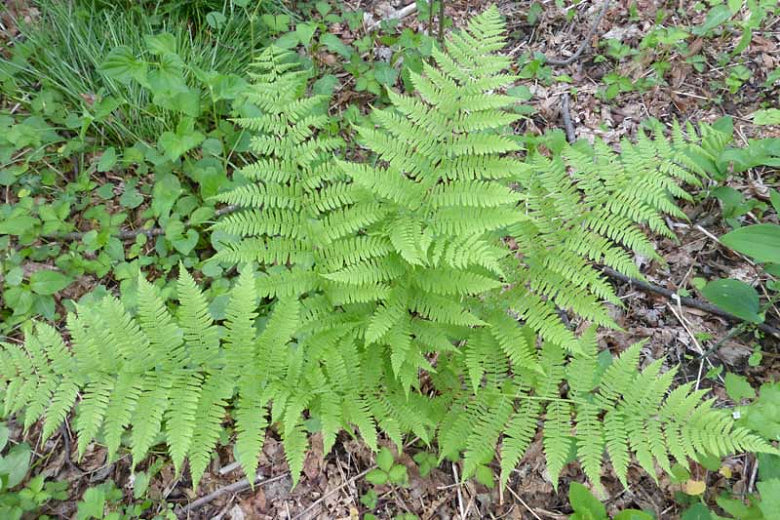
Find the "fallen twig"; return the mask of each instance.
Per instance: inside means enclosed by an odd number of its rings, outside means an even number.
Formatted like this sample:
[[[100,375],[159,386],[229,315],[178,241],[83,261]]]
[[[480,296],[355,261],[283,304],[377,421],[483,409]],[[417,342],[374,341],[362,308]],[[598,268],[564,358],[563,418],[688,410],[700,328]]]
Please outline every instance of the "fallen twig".
[[[398,19],[398,20],[402,19],[416,11],[417,7],[417,2],[412,2],[412,3],[396,11],[392,12],[385,17],[381,19],[377,20],[373,22],[367,26],[367,31],[371,31],[376,29],[380,26],[383,21]]]
[[[573,55],[565,59],[546,58],[546,63],[555,66],[566,66],[572,63],[578,59],[590,43],[590,41],[607,12],[611,0],[605,0],[600,11],[591,26],[587,34]]]
[[[246,478],[224,487],[218,489],[211,493],[195,500],[187,505],[182,507],[179,514],[185,516],[192,511],[209,503],[218,497],[226,493],[237,493],[251,487],[249,480]],[[259,473],[255,477],[254,484],[264,485],[281,480],[289,476],[287,472],[269,479],[263,480],[264,476]]]
[[[373,466],[352,477],[337,487],[327,492],[301,512],[296,515],[292,520],[298,520],[311,511],[326,499],[344,488],[367,474],[377,467]]]
[[[576,141],[575,129],[571,118],[570,109],[570,99],[568,93],[564,93],[562,99],[562,106],[561,113],[562,121],[564,125],[567,141],[571,144]]]
[[[680,296],[675,292],[665,288],[640,280],[628,277],[608,267],[602,267],[602,272],[611,278],[617,280],[627,283],[636,288],[646,292],[650,292],[661,295],[672,301],[677,302],[681,305],[700,310],[736,323],[746,323],[746,320],[725,311],[714,305],[697,300],[693,298]],[[765,323],[754,324],[760,330],[775,337],[780,339],[780,329]]]

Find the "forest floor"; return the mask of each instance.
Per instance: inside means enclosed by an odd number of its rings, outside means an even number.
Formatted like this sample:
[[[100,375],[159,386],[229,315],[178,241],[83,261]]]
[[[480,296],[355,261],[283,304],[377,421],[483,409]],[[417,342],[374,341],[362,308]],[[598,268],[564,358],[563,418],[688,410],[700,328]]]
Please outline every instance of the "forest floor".
[[[706,23],[707,10],[682,9],[691,2],[612,1],[601,16],[602,1],[560,8],[552,1],[498,1],[510,29],[511,42],[505,51],[518,59],[519,86],[528,88],[529,116],[517,131],[537,133],[564,126],[562,113],[565,95],[576,139],[604,139],[616,147],[622,138],[633,138],[644,120],[711,122],[730,115],[737,140],[780,136],[778,126],[754,126],[750,114],[780,99],[778,81],[766,86],[767,75],[780,66],[780,20],[764,20],[747,47],[738,54],[739,73],[721,58],[738,47],[743,32],[734,27],[710,31],[679,45],[656,46],[645,39],[658,28],[662,10],[664,27],[689,31]],[[459,480],[457,467],[446,462],[423,479],[411,458],[420,447],[412,445],[397,457],[409,469],[409,486],[372,486],[363,479],[375,458],[365,445],[342,434],[333,451],[323,456],[316,434],[299,483],[294,489],[279,440],[269,435],[260,461],[261,478],[253,489],[241,484],[242,475],[227,449],[206,473],[197,491],[182,485],[170,466],[164,466],[150,485],[150,493],[170,503],[191,504],[181,518],[270,519],[360,518],[365,508],[361,500],[371,488],[376,492],[374,513],[382,519],[409,512],[422,519],[506,518],[511,519],[565,519],[571,512],[567,496],[568,482],[585,480],[578,467],[567,465],[557,491],[547,478],[540,439],[536,439],[505,489]],[[735,324],[625,283],[616,282],[624,307],[611,309],[622,330],[600,332],[600,346],[617,354],[636,341],[648,339],[643,351],[646,362],[662,358],[681,365],[680,381],[695,381],[718,397],[726,397],[717,366],[745,375],[754,387],[780,378],[777,341],[767,336],[759,341],[752,333],[730,333]],[[671,223],[678,240],[660,239],[656,246],[665,263],[646,260],[641,269],[648,281],[673,291],[692,291],[693,278],[730,277],[754,283],[764,275],[754,264],[719,245],[717,237],[728,231],[718,199],[701,196],[682,207],[691,220]],[[629,469],[630,490],[605,475],[606,493],[602,498],[610,515],[629,507],[653,511],[658,519],[677,519],[684,507],[677,500],[682,485],[662,476],[657,482],[637,467]],[[55,454],[44,461],[48,476],[77,483],[82,488],[111,479],[121,488],[130,486],[129,457],[107,465],[103,448],[92,446],[78,465],[71,461],[67,431],[40,448]],[[691,478],[705,482],[708,497],[726,488],[737,494],[752,491],[756,458],[743,455],[723,460],[724,471],[712,471],[694,464]],[[728,180],[727,185],[750,199],[767,200],[777,172],[757,167]],[[491,2],[455,0],[445,2],[446,13],[456,28]],[[359,8],[379,19],[405,6],[400,2],[351,2],[344,8]],[[553,66],[532,60],[535,52],[564,61],[586,41],[582,54],[567,65]],[[402,19],[401,27],[428,31],[427,21],[411,15]],[[73,502],[60,502],[48,513],[70,518],[74,513]],[[347,43],[359,37],[343,27],[332,31]],[[747,361],[760,348],[764,361],[753,367]],[[767,320],[778,323],[780,313],[773,307]],[[649,80],[657,70],[665,80],[656,84]]]

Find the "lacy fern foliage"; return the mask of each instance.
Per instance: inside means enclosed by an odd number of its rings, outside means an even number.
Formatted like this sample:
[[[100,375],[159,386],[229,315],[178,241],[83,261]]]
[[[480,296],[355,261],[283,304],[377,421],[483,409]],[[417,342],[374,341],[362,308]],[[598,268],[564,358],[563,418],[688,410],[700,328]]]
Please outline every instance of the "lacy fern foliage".
[[[357,128],[358,139],[371,159],[360,164],[333,157],[343,143],[327,134],[326,98],[307,95],[308,79],[290,53],[272,47],[262,54],[246,98],[257,107],[257,115],[237,122],[251,131],[257,160],[240,172],[244,182],[218,199],[239,209],[215,225],[234,239],[218,253],[218,261],[241,266],[223,322],[212,321],[206,299],[188,273],[181,271],[175,313],[146,280],[140,280],[139,306],[134,317],[114,297],[68,318],[69,347],[54,329],[41,323],[27,333],[24,347],[4,343],[0,358],[5,414],[23,411],[27,428],[43,415],[44,438],[52,434],[76,404],[80,453],[96,438],[117,454],[126,428],[132,429],[128,446],[136,463],[163,439],[178,470],[187,458],[196,483],[208,464],[226,420],[233,420],[237,457],[247,475],[254,473],[267,428],[273,427],[282,438],[289,467],[296,479],[303,466],[309,428],[320,430],[328,451],[341,431],[356,432],[375,450],[380,432],[400,446],[407,433],[438,445],[442,457],[463,457],[466,478],[499,453],[504,483],[539,432],[553,483],[574,450],[588,478],[597,484],[607,456],[622,483],[633,460],[650,473],[704,454],[721,455],[739,450],[777,451],[686,385],[670,390],[675,373],[658,360],[639,371],[640,346],[631,347],[609,364],[597,353],[593,329],[580,338],[560,319],[563,311],[599,326],[614,326],[603,302],[621,303],[595,265],[602,264],[639,278],[632,254],[657,257],[645,231],[672,236],[663,216],[684,217],[673,200],[688,197],[681,183],[698,184],[710,150],[719,141],[707,126],[640,135],[635,143],[624,142],[619,153],[602,144],[555,145],[520,158],[522,149],[511,128],[513,99],[500,93],[516,79],[505,72],[511,61],[501,55],[504,25],[493,7],[448,38],[446,48],[433,48],[433,62],[411,76],[415,94],[389,93],[392,106],[372,112],[371,124]],[[271,314],[258,316],[260,300]]]

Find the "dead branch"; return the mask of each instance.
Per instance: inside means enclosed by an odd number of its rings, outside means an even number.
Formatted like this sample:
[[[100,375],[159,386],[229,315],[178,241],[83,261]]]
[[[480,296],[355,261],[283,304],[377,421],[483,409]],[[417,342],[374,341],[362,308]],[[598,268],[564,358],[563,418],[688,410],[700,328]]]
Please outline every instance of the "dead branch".
[[[567,66],[577,60],[588,46],[598,27],[606,14],[611,0],[605,0],[600,11],[591,26],[587,34],[573,55],[565,59],[546,58],[546,63],[555,66]]]
[[[674,302],[678,302],[684,306],[697,309],[722,318],[734,323],[745,323],[746,320],[729,313],[714,305],[688,297],[679,296],[676,292],[670,290],[644,281],[628,277],[608,267],[602,267],[602,272],[612,279],[627,283],[634,287],[643,291],[658,294]],[[765,323],[754,324],[758,329],[779,339],[780,339],[780,329]]]

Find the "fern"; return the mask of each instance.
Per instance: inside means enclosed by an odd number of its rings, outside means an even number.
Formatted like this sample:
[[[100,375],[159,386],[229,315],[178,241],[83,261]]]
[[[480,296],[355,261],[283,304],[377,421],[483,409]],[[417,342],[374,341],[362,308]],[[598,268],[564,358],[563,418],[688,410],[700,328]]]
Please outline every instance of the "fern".
[[[370,160],[356,164],[333,156],[344,143],[327,133],[326,97],[307,95],[309,78],[291,53],[272,47],[261,54],[245,97],[257,110],[237,123],[254,133],[255,162],[241,170],[234,188],[216,198],[239,209],[214,225],[230,236],[216,261],[241,266],[223,321],[211,318],[208,299],[189,273],[180,268],[176,306],[164,301],[153,284],[139,278],[139,304],[134,316],[113,296],[67,317],[70,348],[55,330],[43,323],[27,329],[23,346],[3,343],[0,358],[4,414],[23,413],[26,428],[43,416],[43,436],[50,436],[76,406],[79,454],[95,439],[103,440],[114,457],[126,443],[136,465],[163,438],[178,473],[187,459],[195,485],[209,464],[226,419],[233,418],[237,459],[248,476],[255,472],[267,428],[281,435],[289,468],[298,480],[308,443],[306,429],[318,425],[328,450],[342,429],[359,436],[376,451],[380,432],[399,445],[407,433],[438,444],[442,458],[463,456],[465,478],[499,453],[503,484],[539,433],[553,484],[575,449],[586,476],[597,486],[607,457],[623,485],[633,460],[654,476],[656,466],[668,472],[672,461],[742,451],[778,452],[687,385],[671,389],[675,373],[658,360],[639,370],[641,344],[629,348],[605,368],[596,348],[594,328],[579,337],[560,320],[560,311],[571,312],[595,326],[614,326],[603,303],[621,304],[596,264],[640,277],[632,253],[657,258],[646,231],[672,236],[663,216],[684,217],[673,201],[688,196],[679,185],[699,183],[724,136],[708,127],[672,127],[671,138],[658,131],[641,135],[617,151],[599,143],[566,145],[550,135],[546,152],[530,151],[524,158],[509,125],[519,118],[509,111],[514,99],[499,93],[516,79],[505,73],[510,60],[500,55],[504,25],[493,7],[432,51],[433,61],[411,76],[415,94],[388,93],[392,106],[373,112],[371,124],[355,129]]]

